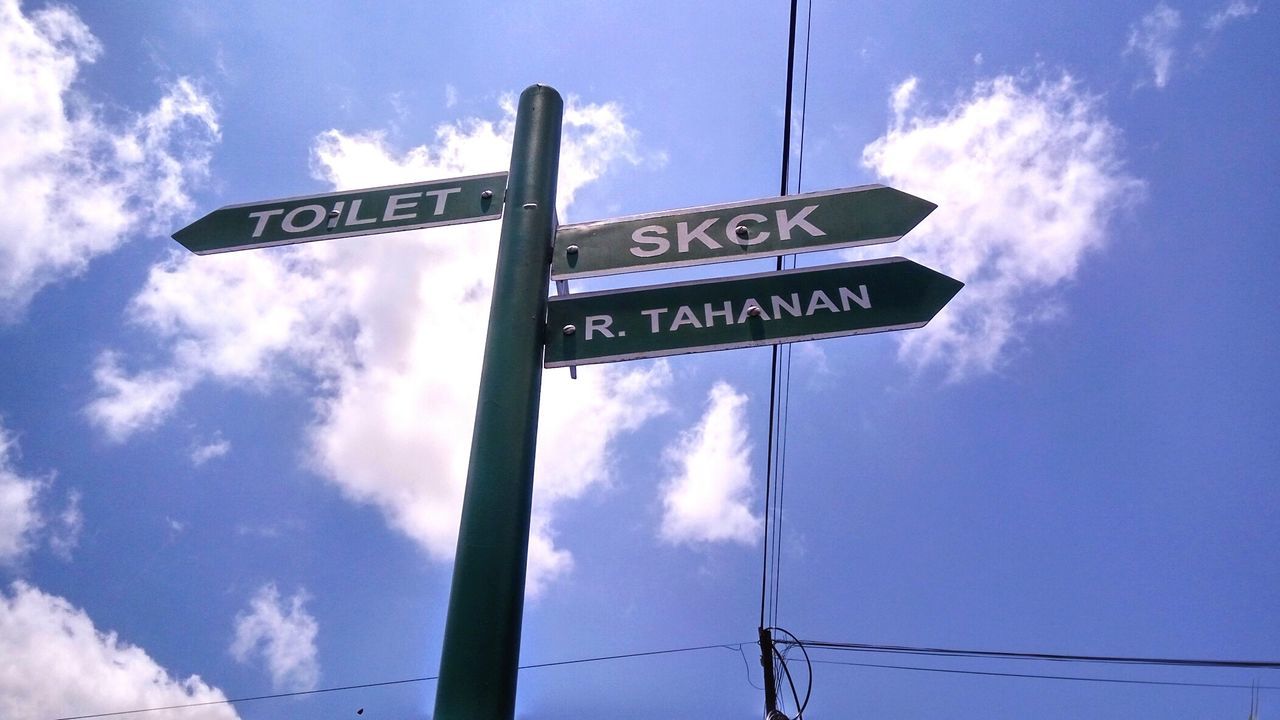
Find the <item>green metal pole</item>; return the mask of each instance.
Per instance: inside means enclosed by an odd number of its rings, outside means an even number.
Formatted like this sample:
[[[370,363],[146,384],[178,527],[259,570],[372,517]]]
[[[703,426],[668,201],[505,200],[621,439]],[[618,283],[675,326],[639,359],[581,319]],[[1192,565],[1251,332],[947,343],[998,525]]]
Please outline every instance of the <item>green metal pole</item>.
[[[468,474],[443,645],[434,716],[436,720],[509,720],[514,714],[542,365],[542,351],[548,289],[563,106],[561,96],[550,86],[532,85],[520,95]]]

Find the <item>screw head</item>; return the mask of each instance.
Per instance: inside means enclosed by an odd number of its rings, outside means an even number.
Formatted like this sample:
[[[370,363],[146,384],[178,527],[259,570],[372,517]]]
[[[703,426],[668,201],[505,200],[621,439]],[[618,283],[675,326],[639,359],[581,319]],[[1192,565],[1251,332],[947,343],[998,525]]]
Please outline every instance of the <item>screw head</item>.
[[[481,197],[484,199],[489,199],[493,197],[493,191],[487,189],[481,192]]]
[[[567,336],[575,334],[576,330],[575,325],[571,324],[566,324],[562,330],[563,334]]]
[[[743,225],[740,225],[735,228],[735,234],[740,237],[744,238],[748,236],[748,231],[747,227]]]
[[[572,244],[566,247],[566,254],[577,254],[580,250],[579,246],[575,244]]]
[[[760,317],[762,314],[762,310],[759,306],[755,305],[750,305],[746,310],[747,315],[751,317]]]
[[[339,211],[335,209],[336,210],[332,210],[328,213],[328,217],[335,218],[339,217],[340,213]]]

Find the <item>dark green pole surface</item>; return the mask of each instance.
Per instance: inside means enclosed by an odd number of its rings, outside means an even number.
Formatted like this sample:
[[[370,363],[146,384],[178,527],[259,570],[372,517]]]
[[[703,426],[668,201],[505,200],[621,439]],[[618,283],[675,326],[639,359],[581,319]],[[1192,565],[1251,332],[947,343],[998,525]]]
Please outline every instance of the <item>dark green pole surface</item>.
[[[472,445],[435,704],[435,720],[509,720],[514,715],[542,365],[542,345],[547,301],[563,105],[560,95],[550,86],[533,85],[522,93],[519,103]]]

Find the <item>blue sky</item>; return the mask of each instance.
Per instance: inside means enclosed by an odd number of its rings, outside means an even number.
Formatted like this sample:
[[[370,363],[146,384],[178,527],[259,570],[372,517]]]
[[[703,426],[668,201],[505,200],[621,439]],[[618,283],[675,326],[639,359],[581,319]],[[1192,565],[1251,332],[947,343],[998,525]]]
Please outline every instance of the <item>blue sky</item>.
[[[35,720],[420,677],[436,674],[498,229],[493,222],[194,258],[167,236],[220,205],[505,170],[515,94],[534,81],[554,85],[567,99],[559,210],[566,223],[777,195],[789,9],[784,3],[380,3],[0,3],[0,546],[0,717]],[[1152,3],[822,3],[812,7],[803,154],[796,145],[791,187],[814,191],[882,182],[939,204],[927,220],[897,244],[800,256],[800,266],[899,254],[963,280],[967,287],[926,329],[794,345],[790,358],[778,625],[811,640],[1071,654],[1273,660],[1280,656],[1280,438],[1277,168],[1280,164],[1276,10],[1262,0]],[[768,349],[745,349],[545,373],[522,663],[754,641],[759,609],[770,366]],[[1249,690],[1033,679],[817,663],[808,717],[989,718],[1246,717]],[[522,672],[518,717],[758,716],[760,671],[750,646],[648,657]],[[427,718],[435,683],[421,683],[138,715],[151,718]],[[814,651],[813,659],[955,670],[1238,685],[1280,686],[1276,672],[985,661]],[[586,290],[766,271],[772,260],[573,281]],[[1275,690],[1262,691],[1263,717],[1274,712]]]

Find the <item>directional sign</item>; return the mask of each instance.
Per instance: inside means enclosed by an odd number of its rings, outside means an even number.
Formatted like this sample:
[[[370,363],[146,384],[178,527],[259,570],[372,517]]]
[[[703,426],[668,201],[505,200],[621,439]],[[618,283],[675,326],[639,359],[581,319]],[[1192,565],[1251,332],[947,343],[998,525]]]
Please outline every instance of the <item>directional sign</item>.
[[[889,242],[909,232],[937,206],[933,203],[889,187],[870,185],[861,187],[633,216],[610,220],[561,226],[557,232],[552,270],[553,279],[594,276]]]
[[[816,339],[919,327],[925,325],[963,287],[963,283],[902,257],[868,261],[746,276],[553,297],[549,301],[544,365],[549,368]]]
[[[174,234],[173,238],[193,252],[201,255],[253,248],[495,219],[501,216],[508,172],[490,174],[227,206],[216,210]]]

